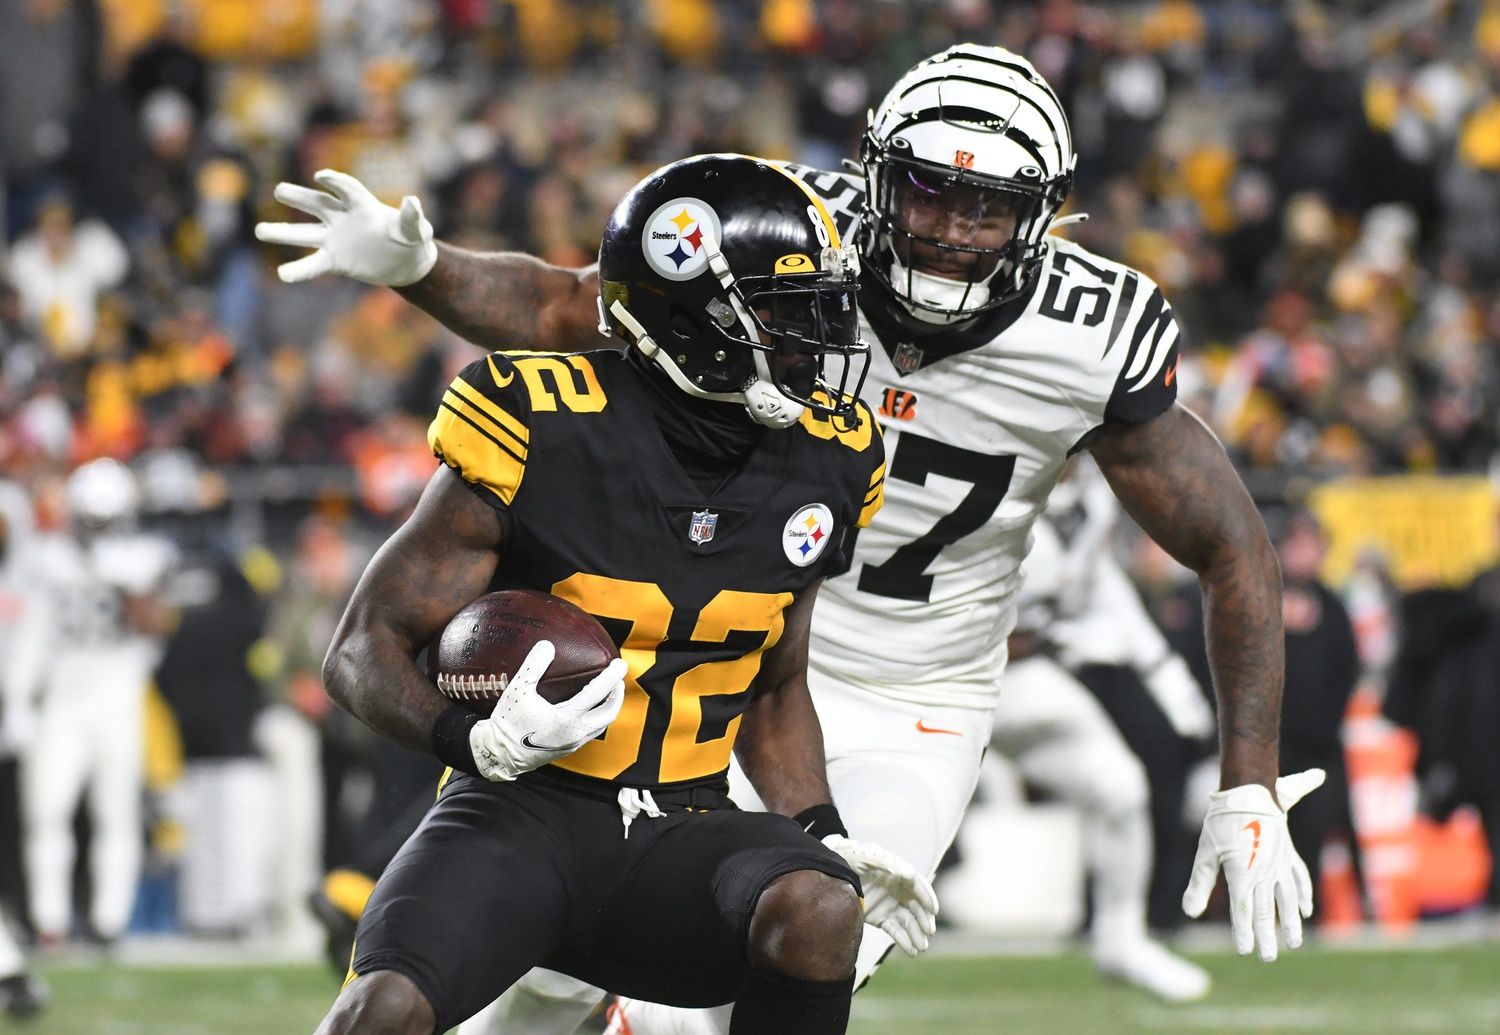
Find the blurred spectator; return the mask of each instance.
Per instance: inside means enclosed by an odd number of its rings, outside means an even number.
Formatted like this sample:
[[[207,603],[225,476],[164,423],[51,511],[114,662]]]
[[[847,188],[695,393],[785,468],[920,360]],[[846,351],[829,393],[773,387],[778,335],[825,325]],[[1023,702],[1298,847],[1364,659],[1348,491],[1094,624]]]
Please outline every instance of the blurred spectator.
[[[272,610],[271,638],[281,652],[279,696],[318,730],[321,751],[322,805],[325,827],[323,846],[324,865],[352,852],[354,817],[363,807],[353,799],[361,796],[355,785],[374,737],[345,711],[333,707],[322,686],[321,665],[344,605],[366,559],[351,539],[347,529],[327,518],[315,516],[303,523],[289,577]]]
[[[1156,125],[1164,112],[1168,96],[1166,72],[1156,55],[1146,50],[1138,33],[1129,29],[1122,31],[1117,51],[1104,61],[1100,73],[1104,112],[1103,163],[1093,174],[1104,177],[1135,169],[1141,155],[1147,153]]]
[[[179,4],[169,4],[159,32],[136,51],[130,59],[124,75],[124,82],[130,98],[138,108],[160,89],[167,89],[182,97],[191,106],[195,120],[200,121],[209,114],[209,65],[195,45],[192,16],[188,8]]]
[[[255,754],[251,733],[256,717],[265,705],[263,690],[250,670],[251,649],[260,641],[265,629],[267,607],[233,557],[218,552],[192,557],[176,567],[165,587],[166,597],[180,616],[155,672],[155,683],[176,717],[186,760],[245,758]]]
[[[53,177],[55,166],[64,158],[70,143],[67,131],[67,118],[94,66],[98,35],[86,5],[69,0],[15,0],[0,6],[0,182],[6,193],[4,239],[13,240],[30,221],[32,210],[44,192],[56,186]]]
[[[1286,653],[1281,732],[1281,767],[1291,773],[1318,766],[1328,774],[1321,792],[1304,800],[1305,815],[1288,813],[1289,828],[1295,848],[1308,866],[1315,890],[1320,887],[1323,849],[1331,835],[1343,838],[1351,854],[1356,881],[1362,883],[1359,847],[1354,831],[1342,734],[1345,713],[1362,671],[1352,623],[1343,603],[1319,578],[1326,547],[1320,527],[1310,514],[1296,511],[1287,518],[1275,539],[1283,571],[1283,621],[1286,633]],[[1314,916],[1320,904],[1314,896]]]
[[[128,269],[129,258],[120,240],[103,224],[90,220],[77,223],[71,202],[55,193],[37,208],[35,230],[17,240],[9,261],[8,276],[18,292],[23,320],[28,329],[39,336],[57,360],[78,360],[91,350],[101,294],[120,285]]]
[[[1494,750],[1495,734],[1500,728],[1500,579],[1500,565],[1483,572],[1462,590],[1431,589],[1410,593],[1402,602],[1402,639],[1384,708],[1389,719],[1416,732],[1420,745],[1418,764],[1423,811],[1442,822],[1461,804],[1473,804],[1479,811],[1489,845],[1492,862],[1487,904],[1500,909],[1500,765],[1500,757]]]
[[[160,295],[185,286],[203,287],[212,293],[214,320],[238,348],[256,346],[259,285],[252,252],[256,179],[253,169],[243,154],[206,139],[187,100],[171,89],[161,88],[146,98],[140,113],[148,148],[141,184],[143,220],[137,232],[137,243],[143,247],[144,275]]]
[[[260,683],[251,670],[252,653],[265,631],[267,606],[236,559],[220,549],[188,554],[166,582],[164,596],[180,617],[154,675],[157,689],[175,717],[183,756],[181,808],[185,841],[181,870],[181,920],[188,930],[243,933],[265,918],[271,899],[271,864],[276,846],[271,820],[276,811],[268,767],[262,761],[252,733],[266,702]]]

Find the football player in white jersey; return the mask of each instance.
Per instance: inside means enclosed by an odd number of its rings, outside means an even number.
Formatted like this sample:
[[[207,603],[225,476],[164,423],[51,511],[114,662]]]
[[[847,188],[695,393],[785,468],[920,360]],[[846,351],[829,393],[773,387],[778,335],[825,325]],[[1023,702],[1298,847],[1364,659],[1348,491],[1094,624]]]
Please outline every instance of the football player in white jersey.
[[[70,531],[40,537],[36,545],[41,600],[48,612],[43,650],[46,661],[29,696],[38,699],[34,732],[21,757],[24,854],[32,917],[39,943],[56,948],[68,938],[71,925],[74,857],[73,817],[85,792],[92,822],[90,934],[107,944],[122,935],[132,908],[141,860],[144,700],[169,617],[157,594],[174,556],[168,543],[133,528],[139,492],[132,472],[115,460],[103,459],[84,464],[71,475],[65,488]]]
[[[44,614],[37,608],[31,546],[36,521],[29,495],[16,483],[0,478],[0,763],[18,755],[34,734],[33,710],[24,689],[34,684],[36,672],[43,660],[37,646],[42,639]],[[6,905],[0,902],[0,1010],[15,1018],[29,1017],[43,1008],[48,996],[47,986],[29,972]]]
[[[954,835],[974,784],[1005,662],[1029,531],[1072,452],[1089,449],[1127,511],[1160,545],[1201,576],[1220,709],[1221,788],[1210,807],[1184,908],[1200,915],[1221,866],[1228,874],[1236,950],[1276,958],[1278,913],[1287,946],[1298,945],[1312,890],[1286,835],[1285,810],[1318,776],[1277,779],[1282,653],[1279,570],[1259,515],[1213,433],[1175,401],[1178,329],[1171,309],[1149,277],[1050,234],[1071,187],[1075,157],[1067,120],[1056,95],[1025,58],[999,48],[961,45],[928,59],[903,76],[872,115],[860,175],[793,169],[862,245],[861,334],[877,343],[862,394],[882,423],[890,456],[884,511],[858,538],[854,572],[828,583],[814,617],[809,679],[824,728],[830,782],[841,814],[807,817],[810,831],[878,840],[930,873]],[[477,254],[437,243],[415,197],[391,209],[345,174],[325,170],[315,177],[330,193],[282,183],[276,196],[318,222],[258,225],[261,240],[314,249],[278,270],[289,283],[331,272],[393,287],[467,339],[510,348],[581,349],[599,346],[594,309],[600,288],[594,269],[566,270],[517,253]],[[866,978],[892,943],[867,926],[858,976]],[[508,1031],[567,1031],[512,1012]],[[677,1030],[709,1031],[700,1017]]]

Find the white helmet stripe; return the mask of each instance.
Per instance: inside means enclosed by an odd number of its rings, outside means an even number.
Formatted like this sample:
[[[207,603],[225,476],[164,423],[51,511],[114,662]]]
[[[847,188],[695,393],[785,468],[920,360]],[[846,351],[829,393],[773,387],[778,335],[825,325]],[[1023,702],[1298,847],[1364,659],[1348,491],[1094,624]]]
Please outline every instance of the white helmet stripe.
[[[944,86],[955,84],[965,84],[981,90],[998,92],[1016,98],[1018,107],[1021,102],[1028,104],[1046,121],[1053,132],[1071,138],[1065,119],[1056,117],[1061,115],[1061,106],[1050,92],[1045,92],[1040,99],[1023,88],[1034,85],[1024,81],[1020,83],[999,83],[962,75],[948,74],[914,83],[899,94],[902,101],[927,86],[936,86],[940,93]],[[995,120],[995,114],[991,111],[985,111],[978,102],[981,98],[971,98],[967,100],[969,106],[984,112],[984,121]]]

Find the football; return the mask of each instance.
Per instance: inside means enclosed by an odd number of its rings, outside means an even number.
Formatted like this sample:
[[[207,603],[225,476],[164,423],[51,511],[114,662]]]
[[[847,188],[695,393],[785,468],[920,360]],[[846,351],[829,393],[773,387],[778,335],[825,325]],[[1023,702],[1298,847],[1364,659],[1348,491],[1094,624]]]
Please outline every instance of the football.
[[[557,654],[538,685],[538,694],[553,704],[568,700],[619,655],[615,644],[596,619],[570,602],[546,593],[527,590],[506,590],[484,595],[458,611],[428,648],[428,673],[446,697],[487,716],[536,642],[546,638],[553,643]]]

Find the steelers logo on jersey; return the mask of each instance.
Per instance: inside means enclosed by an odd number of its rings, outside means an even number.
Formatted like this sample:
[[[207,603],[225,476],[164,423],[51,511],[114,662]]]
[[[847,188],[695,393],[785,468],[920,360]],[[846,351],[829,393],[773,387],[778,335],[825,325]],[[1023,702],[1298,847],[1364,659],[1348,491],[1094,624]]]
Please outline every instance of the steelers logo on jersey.
[[[834,527],[832,512],[820,502],[802,507],[789,519],[784,527],[782,545],[788,559],[796,566],[804,567],[813,563],[825,549],[833,533]]]
[[[683,281],[692,279],[708,268],[708,244],[716,248],[722,234],[721,222],[713,209],[698,199],[686,197],[671,200],[658,208],[646,222],[642,242],[644,254],[651,268],[668,280]]]

